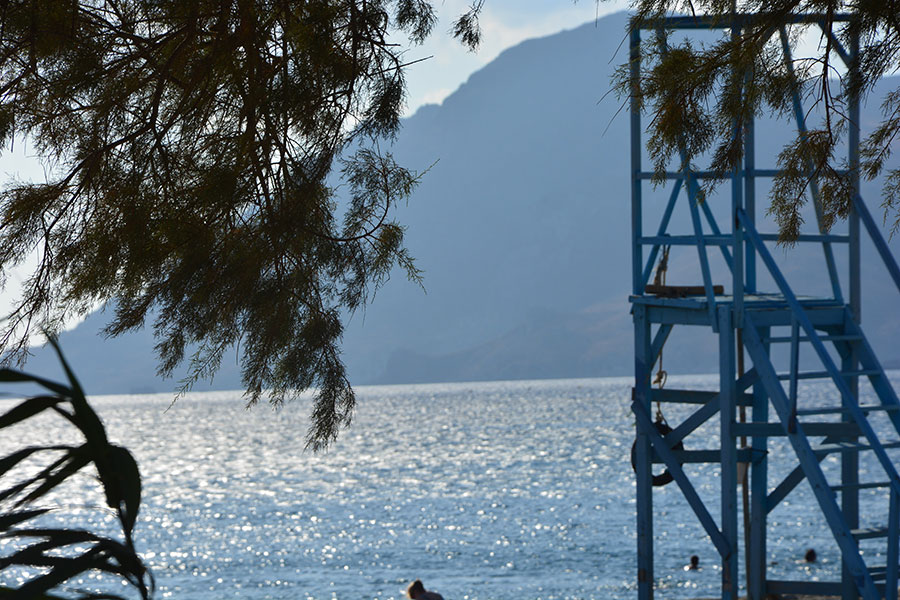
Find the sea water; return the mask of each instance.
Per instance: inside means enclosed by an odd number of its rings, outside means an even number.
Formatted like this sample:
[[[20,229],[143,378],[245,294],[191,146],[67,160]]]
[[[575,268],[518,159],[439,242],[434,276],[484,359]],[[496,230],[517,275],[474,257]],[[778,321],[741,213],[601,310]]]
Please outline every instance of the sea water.
[[[629,459],[635,424],[629,408],[632,380],[623,378],[358,387],[355,420],[326,453],[304,451],[309,405],[299,400],[276,411],[264,405],[246,411],[240,392],[190,393],[171,406],[171,395],[104,396],[92,399],[113,440],[132,449],[143,475],[143,506],[135,534],[140,551],[155,575],[158,598],[207,599],[400,599],[407,583],[418,577],[448,600],[554,600],[635,598],[636,594],[635,482]],[[717,596],[722,582],[717,553],[675,484],[655,489],[655,578],[660,597],[677,599]],[[838,552],[804,482],[769,517],[769,575],[777,579],[838,579]],[[5,453],[22,442],[74,440],[64,420],[47,416],[4,435],[0,448]],[[90,521],[93,507],[102,504],[95,481],[88,477],[56,501],[61,512],[73,511]],[[718,520],[720,482],[715,465],[686,468],[714,518]],[[717,448],[717,420],[685,440],[686,448]],[[794,457],[774,443],[770,451],[772,481],[794,466]],[[714,376],[670,379],[668,386],[715,390]],[[675,425],[692,409],[663,407],[667,419]],[[820,557],[814,565],[802,562],[803,553],[812,546]],[[813,395],[826,395],[824,384],[808,384],[803,391]],[[683,569],[693,553],[700,557],[700,571]],[[97,583],[86,577],[75,584],[88,588]]]

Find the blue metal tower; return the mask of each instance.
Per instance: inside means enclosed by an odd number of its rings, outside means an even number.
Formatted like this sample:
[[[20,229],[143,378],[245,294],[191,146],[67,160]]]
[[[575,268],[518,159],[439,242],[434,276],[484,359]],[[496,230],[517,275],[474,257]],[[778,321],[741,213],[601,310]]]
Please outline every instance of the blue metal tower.
[[[860,275],[861,233],[866,231],[899,290],[900,271],[859,193],[859,101],[851,98],[848,117],[848,161],[855,198],[845,234],[818,232],[802,234],[797,243],[821,245],[832,294],[826,298],[797,295],[768,249],[778,234],[757,232],[756,181],[776,176],[776,170],[755,166],[753,122],[744,124],[745,159],[716,197],[698,201],[701,180],[722,175],[693,169],[689,164],[665,175],[671,192],[656,229],[648,235],[642,193],[655,174],[642,166],[643,143],[640,104],[632,97],[631,117],[633,288],[631,298],[635,337],[635,383],[632,406],[636,421],[634,460],[636,473],[638,598],[649,600],[654,594],[653,489],[666,480],[652,474],[653,465],[663,463],[722,558],[722,599],[736,600],[739,588],[739,563],[745,563],[748,599],[761,600],[769,593],[816,594],[868,599],[897,599],[900,478],[888,450],[900,447],[900,402],[860,327],[861,290]],[[775,581],[767,578],[767,515],[797,486],[807,480],[817,503],[808,509],[820,511],[841,553],[841,581]],[[651,373],[674,326],[707,326],[719,337],[719,391],[655,388]],[[630,41],[630,65],[634,86],[640,80],[642,33],[648,33],[648,42],[665,44],[666,32],[681,29],[718,29],[737,37],[754,16],[737,14],[730,18],[674,17],[646,24],[633,22]],[[671,247],[695,247],[703,286],[679,288],[653,286],[650,281],[657,259]],[[721,486],[719,523],[691,482],[692,463],[718,464]],[[796,467],[785,477],[770,481],[768,457],[774,438],[787,439]],[[651,407],[656,403],[692,406],[689,416],[672,427],[654,421]],[[811,403],[798,392],[798,380],[830,381],[829,404]],[[709,249],[721,251],[732,285],[713,286]],[[739,472],[749,471],[749,501],[744,509],[746,542],[739,540]],[[681,235],[669,232],[673,208],[686,201],[690,215],[689,233]],[[718,415],[719,448],[702,449],[710,443],[708,436],[691,444],[691,434]],[[830,41],[849,71],[857,67],[858,39],[844,47],[837,38]],[[788,23],[818,24],[827,36],[826,15],[793,16]],[[860,514],[860,494],[872,494],[880,509]],[[807,131],[799,94],[793,96],[797,130]],[[834,251],[846,253],[846,299]],[[785,28],[779,32],[787,68],[792,64]],[[885,427],[872,427],[876,414],[887,421],[892,438],[884,440]],[[881,545],[876,553],[860,551],[861,540]],[[839,470],[823,467],[827,456],[839,456]],[[871,385],[866,402],[859,402],[861,381]],[[772,286],[767,292],[758,289],[757,272]],[[801,356],[814,358],[817,367],[807,371]],[[874,465],[861,478],[860,459]],[[813,205],[819,206],[815,181],[810,187]],[[753,366],[742,372],[745,352]],[[713,209],[728,217],[718,224]],[[851,23],[853,17],[845,14],[836,20]],[[738,411],[749,413],[749,419],[738,419]],[[730,204],[718,202],[730,193]]]

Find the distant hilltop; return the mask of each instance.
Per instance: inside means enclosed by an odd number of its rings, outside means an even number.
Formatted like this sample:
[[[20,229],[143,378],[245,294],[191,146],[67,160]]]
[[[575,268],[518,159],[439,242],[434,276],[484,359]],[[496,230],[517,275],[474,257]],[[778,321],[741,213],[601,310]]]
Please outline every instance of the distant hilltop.
[[[625,58],[626,14],[618,13],[561,33],[524,42],[500,54],[439,105],[426,105],[407,120],[391,151],[402,165],[422,171],[434,163],[411,200],[397,215],[407,227],[408,247],[424,272],[426,292],[398,273],[378,292],[372,305],[352,316],[344,335],[343,356],[355,384],[630,375],[633,368],[631,319],[627,299],[630,289],[630,221],[628,116],[619,98],[609,91],[611,73]],[[98,313],[61,338],[62,346],[92,393],[167,392],[177,387],[177,381],[157,379],[151,332],[145,330],[107,341],[97,336],[105,317]],[[864,320],[880,323],[866,330],[887,364],[900,367],[900,351],[890,340],[900,337],[899,300],[882,273],[866,264],[864,270]],[[689,330],[672,334],[691,338],[696,351],[689,356],[664,356],[669,373],[715,372],[717,343]],[[763,120],[757,124],[757,163],[773,165],[787,125]],[[800,290],[816,291],[819,257],[795,253],[785,265]],[[201,383],[195,389],[240,388],[238,359],[230,353],[212,385]],[[669,283],[695,283],[699,275],[693,272],[696,256],[672,254]],[[46,351],[38,350],[27,369],[43,372],[55,363]],[[870,185],[863,193],[877,207],[878,185]],[[879,115],[879,101],[870,101],[864,110]]]

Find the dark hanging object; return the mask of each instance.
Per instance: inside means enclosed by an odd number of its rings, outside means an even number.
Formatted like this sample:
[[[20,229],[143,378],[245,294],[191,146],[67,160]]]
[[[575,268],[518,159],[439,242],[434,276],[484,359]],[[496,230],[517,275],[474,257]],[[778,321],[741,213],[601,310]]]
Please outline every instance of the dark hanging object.
[[[664,486],[673,481],[674,477],[671,474],[668,469],[659,474],[652,476],[652,485],[657,487]],[[674,430],[661,419],[655,420],[655,427],[658,432],[663,438]],[[636,472],[636,439],[632,446],[631,453],[631,465]],[[674,450],[683,450],[684,448],[682,441],[678,441],[672,448]]]

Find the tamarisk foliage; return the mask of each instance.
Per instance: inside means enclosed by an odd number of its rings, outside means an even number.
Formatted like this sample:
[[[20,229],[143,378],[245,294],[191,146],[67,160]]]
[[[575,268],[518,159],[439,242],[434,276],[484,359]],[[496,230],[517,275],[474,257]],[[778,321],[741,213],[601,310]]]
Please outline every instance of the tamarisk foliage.
[[[854,174],[869,180],[884,177],[883,202],[886,218],[892,218],[895,231],[900,224],[900,170],[888,164],[900,130],[900,89],[888,93],[882,104],[883,118],[861,143],[860,165],[849,165],[841,145],[846,143],[852,117],[848,107],[853,96],[864,100],[882,78],[896,73],[900,60],[900,5],[896,1],[778,0],[635,0],[632,5],[638,21],[649,22],[671,14],[697,15],[724,23],[736,14],[742,17],[742,27],[736,36],[727,28],[717,40],[703,44],[669,40],[663,45],[655,35],[646,40],[642,51],[642,78],[633,89],[627,65],[618,70],[616,85],[621,94],[636,97],[650,112],[648,151],[660,175],[674,158],[679,165],[708,156],[708,168],[725,176],[741,163],[748,119],[763,114],[792,116],[793,96],[796,92],[813,118],[806,133],[799,131],[778,156],[777,165],[782,171],[772,186],[769,211],[779,225],[781,242],[790,244],[798,235],[803,222],[801,210],[812,182],[818,182],[823,229],[828,231],[835,221],[849,215],[854,192],[851,179]],[[784,47],[795,48],[803,32],[813,32],[820,45],[812,56],[785,58]],[[848,70],[837,56],[853,47],[855,38],[859,43],[858,68]],[[790,23],[799,14],[818,14],[818,24]],[[703,190],[707,193],[716,183],[708,179]]]
[[[364,304],[397,264],[415,281],[421,275],[403,244],[404,228],[394,219],[394,208],[410,194],[419,178],[380,150],[378,141],[396,134],[405,95],[403,48],[395,43],[398,33],[419,44],[437,22],[432,2],[418,0],[21,0],[0,2],[0,143],[24,135],[44,160],[49,174],[46,182],[8,184],[0,194],[0,277],[35,254],[39,258],[0,334],[0,355],[23,356],[28,333],[40,327],[54,333],[67,321],[107,302],[116,307],[105,331],[110,336],[151,324],[163,376],[185,362],[191,371],[184,390],[199,378],[212,378],[229,349],[238,351],[249,404],[265,398],[276,405],[314,387],[313,422],[306,441],[314,449],[324,448],[350,420],[355,400],[339,353],[343,316]],[[478,41],[477,4],[456,23],[455,34],[473,46]],[[336,185],[344,186],[346,201],[337,202]]]

